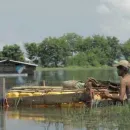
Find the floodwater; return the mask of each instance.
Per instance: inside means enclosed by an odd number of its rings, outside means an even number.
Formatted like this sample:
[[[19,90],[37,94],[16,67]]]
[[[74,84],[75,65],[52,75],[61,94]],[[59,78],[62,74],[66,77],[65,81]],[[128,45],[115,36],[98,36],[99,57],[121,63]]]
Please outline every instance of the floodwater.
[[[61,85],[62,81],[69,80],[77,80],[86,81],[88,77],[92,77],[98,80],[117,82],[119,82],[119,77],[117,75],[116,69],[84,69],[80,70],[63,70],[47,71],[42,71],[34,72],[36,73],[32,76],[24,77],[7,77],[6,80],[6,88],[8,89],[14,86],[29,85],[41,85],[43,84],[43,80],[45,81],[46,85]]]
[[[91,110],[84,107],[82,108],[53,108],[35,109],[31,109],[11,110],[5,111],[0,113],[1,115],[1,119],[0,126],[1,130],[50,130],[129,130],[130,126],[130,122],[129,124],[130,118],[130,108],[127,106],[116,106],[118,107],[102,108],[95,108]]]
[[[130,122],[129,124],[130,116],[130,108],[128,105],[127,107],[123,106],[123,107],[118,106],[116,107],[111,107],[113,108],[108,107],[104,108],[96,108],[91,110],[85,107],[71,108],[72,107],[64,108],[58,108],[54,107],[48,108],[36,109],[27,108],[29,109],[18,109],[20,110],[14,109],[13,110],[10,108],[5,111],[1,110],[0,113],[0,130],[54,130],[125,130],[130,129]],[[116,70],[107,70],[97,69],[92,70],[90,69],[88,70],[62,70],[52,71],[36,72],[34,76],[24,77],[15,77],[11,78],[11,77],[6,78],[6,88],[7,90],[12,87],[14,86],[29,85],[42,85],[43,80],[45,80],[46,85],[60,85],[62,81],[75,79],[73,80],[79,80],[86,81],[88,77],[93,77],[99,80],[108,80],[114,82],[119,82],[119,78],[117,75]]]

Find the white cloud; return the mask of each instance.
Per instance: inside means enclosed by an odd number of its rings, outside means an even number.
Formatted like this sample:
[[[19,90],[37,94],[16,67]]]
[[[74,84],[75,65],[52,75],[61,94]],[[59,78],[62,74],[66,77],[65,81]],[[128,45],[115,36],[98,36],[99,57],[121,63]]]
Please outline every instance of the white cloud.
[[[111,6],[112,6],[116,9],[120,11],[123,11],[123,13],[126,12],[126,13],[130,12],[130,0],[100,0],[101,3],[108,4]]]
[[[119,38],[123,41],[128,39],[129,37],[130,39],[129,33],[130,35],[130,14],[129,16],[130,12],[130,0],[100,0],[100,5],[97,7],[99,8],[103,5],[108,8],[112,12],[110,13],[105,13],[105,15],[101,15],[101,12],[98,11],[101,23],[100,21],[100,23],[101,33],[107,35],[115,36]]]
[[[104,4],[101,4],[101,5],[97,7],[97,12],[101,14],[106,14],[110,13],[110,11],[108,7]]]

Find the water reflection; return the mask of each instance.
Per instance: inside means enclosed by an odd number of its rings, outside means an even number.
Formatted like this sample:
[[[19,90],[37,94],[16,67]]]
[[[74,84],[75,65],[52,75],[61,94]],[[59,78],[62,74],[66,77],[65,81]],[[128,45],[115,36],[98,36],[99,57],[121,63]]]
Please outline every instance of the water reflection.
[[[21,85],[26,83],[24,78],[22,77],[17,77],[16,79],[16,83],[17,85]]]
[[[119,107],[104,108],[89,110],[85,108],[55,108],[35,109],[22,109],[13,111],[11,110],[6,111],[6,114],[5,119],[6,123],[1,121],[1,125],[0,127],[4,130],[15,130],[13,129],[20,130],[27,130],[29,129],[34,130],[38,129],[39,130],[126,130],[130,128],[129,117],[130,111],[129,113],[130,108],[126,106],[125,107],[117,106]]]
[[[35,75],[30,75],[27,77],[6,77],[6,89],[9,89],[14,86],[29,85],[43,85],[43,80],[45,80],[47,86],[48,85],[61,85],[62,81],[69,80],[78,80],[87,81],[85,80],[89,77],[93,77],[99,80],[105,80],[115,82],[119,82],[119,78],[117,74],[116,69],[83,69],[81,70],[63,70],[47,71],[37,71],[33,74]]]
[[[48,71],[43,71],[41,75],[41,80],[45,80],[47,85],[59,85],[63,82],[61,81],[70,80],[79,80],[86,81],[88,77],[93,77],[99,80],[105,80],[109,81],[107,80],[114,82],[119,82],[119,78],[117,74],[117,70],[113,68],[114,69],[90,69],[74,70],[64,70]],[[40,72],[36,72],[37,74]]]
[[[1,108],[0,115],[0,126],[1,130],[6,130],[6,118],[5,120],[6,112],[2,109]]]

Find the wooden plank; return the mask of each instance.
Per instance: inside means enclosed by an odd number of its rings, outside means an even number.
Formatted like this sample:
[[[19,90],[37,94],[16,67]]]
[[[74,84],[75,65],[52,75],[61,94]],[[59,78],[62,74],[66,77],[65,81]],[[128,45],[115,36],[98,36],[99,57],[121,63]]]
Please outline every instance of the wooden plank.
[[[0,77],[15,77],[20,76],[27,77],[29,75],[27,73],[19,74],[15,73],[17,74],[11,73],[12,74],[7,73],[9,74],[0,74]]]
[[[14,90],[19,89],[59,89],[60,87],[60,89],[64,87],[60,86],[21,86],[23,87],[20,86],[18,87],[14,87],[11,89],[16,89]]]

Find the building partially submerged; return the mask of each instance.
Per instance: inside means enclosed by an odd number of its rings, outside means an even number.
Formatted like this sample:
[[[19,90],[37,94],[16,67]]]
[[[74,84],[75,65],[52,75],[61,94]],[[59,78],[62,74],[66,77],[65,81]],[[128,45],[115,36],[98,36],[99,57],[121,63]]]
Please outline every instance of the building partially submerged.
[[[12,60],[4,60],[0,61],[0,74],[20,74],[18,75],[22,74],[33,75],[35,70],[36,70],[36,68],[38,65],[30,63],[18,61]]]

